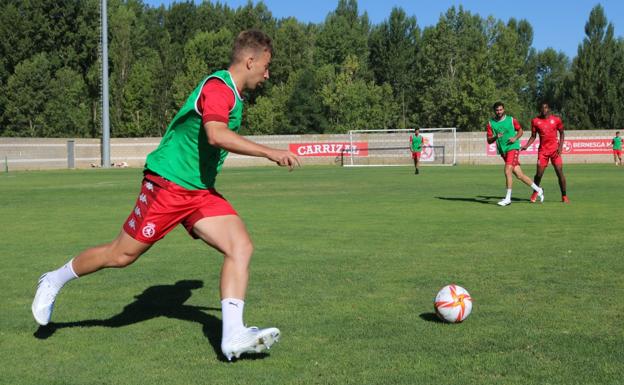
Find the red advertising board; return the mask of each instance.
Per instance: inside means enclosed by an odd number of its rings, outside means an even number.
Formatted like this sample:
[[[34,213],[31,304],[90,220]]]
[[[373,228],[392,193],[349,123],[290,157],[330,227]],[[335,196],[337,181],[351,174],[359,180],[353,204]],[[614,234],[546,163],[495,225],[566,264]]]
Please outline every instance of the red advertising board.
[[[588,139],[584,139],[564,140],[563,153],[570,154],[612,154],[612,145],[610,139]]]
[[[612,152],[611,139],[604,139],[588,138],[586,139],[569,139],[564,141],[563,150],[563,154],[573,155],[594,154],[611,154]],[[536,140],[527,150],[522,152],[523,155],[528,155],[537,154],[539,144],[539,140]],[[492,144],[486,145],[486,155],[493,156],[497,155],[495,142]],[[522,146],[528,141],[526,140],[522,140]]]
[[[304,157],[332,157],[344,155],[350,155],[351,153],[355,156],[368,156],[368,142],[355,142],[351,143],[347,142],[317,142],[313,143],[293,143],[289,144],[289,150],[296,155]]]

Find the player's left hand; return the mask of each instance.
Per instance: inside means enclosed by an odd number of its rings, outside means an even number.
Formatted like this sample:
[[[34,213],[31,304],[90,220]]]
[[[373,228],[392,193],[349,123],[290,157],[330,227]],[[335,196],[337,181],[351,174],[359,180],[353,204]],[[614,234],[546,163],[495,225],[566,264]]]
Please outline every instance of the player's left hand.
[[[516,141],[516,137],[511,137],[508,141],[509,144],[511,144],[515,142]]]

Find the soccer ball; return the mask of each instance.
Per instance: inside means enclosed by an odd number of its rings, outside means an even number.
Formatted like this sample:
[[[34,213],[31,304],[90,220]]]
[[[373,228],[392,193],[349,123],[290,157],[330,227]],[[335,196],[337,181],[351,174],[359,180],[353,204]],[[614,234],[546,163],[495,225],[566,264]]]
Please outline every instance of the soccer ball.
[[[443,321],[451,323],[457,323],[461,322],[467,318],[471,312],[472,308],[472,299],[469,293],[464,288],[454,284],[443,287],[437,294],[434,301],[435,311],[438,317]]]

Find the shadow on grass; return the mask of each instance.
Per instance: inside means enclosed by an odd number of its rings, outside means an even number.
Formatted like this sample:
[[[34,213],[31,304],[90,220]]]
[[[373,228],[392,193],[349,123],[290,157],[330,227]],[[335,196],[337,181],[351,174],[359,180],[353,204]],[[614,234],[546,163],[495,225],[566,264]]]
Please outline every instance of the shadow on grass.
[[[439,318],[435,313],[429,312],[425,312],[427,313],[422,313],[418,316],[425,321],[429,322],[440,323],[446,323],[439,319]]]
[[[434,197],[441,200],[456,201],[460,201],[477,203],[486,204],[495,204],[499,201],[505,197],[499,196],[486,196],[480,195],[475,197]],[[512,202],[529,202],[529,199],[521,198],[515,198],[511,197]]]
[[[203,333],[209,341],[221,361],[227,361],[221,352],[222,323],[220,319],[203,311],[220,311],[220,308],[187,305],[183,304],[192,296],[192,290],[203,287],[203,282],[199,280],[181,280],[172,285],[160,285],[150,287],[135,297],[135,301],[125,306],[122,312],[107,319],[94,319],[70,322],[50,323],[48,325],[39,327],[34,336],[39,339],[48,339],[59,329],[79,327],[106,327],[115,328],[127,326],[159,317],[164,317],[199,323],[202,327]],[[247,358],[258,359],[269,355],[264,353],[246,357]]]
[[[485,196],[481,195],[476,197],[479,198],[489,200],[493,200],[498,201],[503,199],[505,197],[503,196]],[[513,202],[530,202],[530,199],[526,198],[518,198],[512,197],[511,200]]]

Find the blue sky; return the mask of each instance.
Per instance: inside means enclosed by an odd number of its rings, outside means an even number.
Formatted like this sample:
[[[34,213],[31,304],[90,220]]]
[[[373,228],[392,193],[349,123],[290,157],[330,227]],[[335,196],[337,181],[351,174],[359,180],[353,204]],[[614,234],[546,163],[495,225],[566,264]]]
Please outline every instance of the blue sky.
[[[533,47],[540,50],[550,47],[563,52],[570,58],[575,56],[579,45],[585,36],[584,28],[592,8],[600,3],[605,10],[607,18],[615,27],[615,35],[621,38],[624,34],[624,0],[526,0],[522,1],[512,0],[468,0],[460,1],[454,0],[357,0],[360,13],[367,12],[372,23],[377,24],[388,18],[393,7],[402,7],[409,16],[415,16],[420,28],[436,24],[441,14],[452,6],[462,5],[464,9],[484,17],[491,15],[506,22],[509,18],[526,19],[534,29]],[[338,0],[299,1],[295,0],[263,0],[275,18],[280,18],[292,16],[303,22],[321,23],[328,13],[335,9]],[[248,0],[220,0],[220,2],[234,8],[247,4]],[[172,4],[174,0],[143,0],[153,6]],[[202,0],[195,0],[197,4]]]

